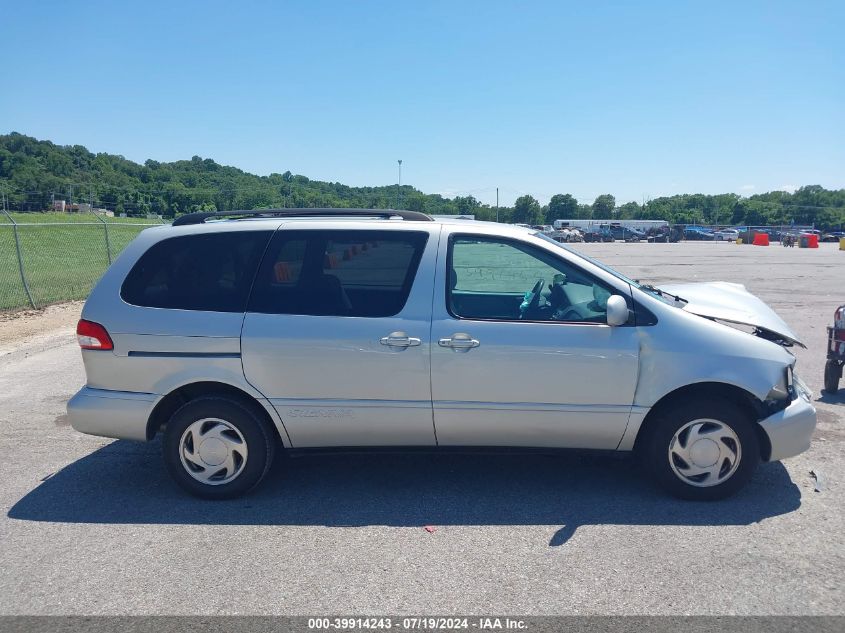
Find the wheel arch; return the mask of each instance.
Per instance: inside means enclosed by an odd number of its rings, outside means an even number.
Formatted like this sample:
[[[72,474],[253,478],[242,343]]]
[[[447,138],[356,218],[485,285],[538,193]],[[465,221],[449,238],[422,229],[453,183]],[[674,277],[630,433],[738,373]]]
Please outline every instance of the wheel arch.
[[[771,451],[771,445],[765,430],[757,423],[762,416],[763,403],[753,394],[735,385],[721,382],[702,382],[686,385],[676,389],[662,396],[648,412],[636,433],[633,449],[635,454],[639,454],[651,428],[662,413],[679,403],[694,398],[702,398],[723,399],[731,401],[747,414],[749,420],[751,420],[760,445],[761,459],[768,461]]]
[[[199,397],[212,395],[219,396],[226,396],[243,404],[255,412],[258,417],[274,431],[275,435],[281,442],[283,447],[290,447],[289,439],[282,423],[269,404],[265,405],[253,395],[234,385],[215,381],[199,381],[186,384],[174,389],[159,400],[154,407],[147,421],[146,436],[148,441],[152,440],[176,411],[184,404]]]

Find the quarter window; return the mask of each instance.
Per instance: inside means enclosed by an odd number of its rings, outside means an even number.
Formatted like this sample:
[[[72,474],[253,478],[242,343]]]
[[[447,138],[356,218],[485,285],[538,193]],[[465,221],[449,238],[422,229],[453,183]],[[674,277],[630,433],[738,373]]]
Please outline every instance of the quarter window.
[[[244,312],[251,284],[263,251],[272,232],[262,231],[208,233],[170,238],[153,245],[135,264],[125,279],[121,289],[121,296],[126,302],[137,306],[189,310],[227,312]]]
[[[388,231],[283,231],[275,235],[261,264],[249,305],[250,312],[334,316],[383,317],[397,315],[406,303],[428,235],[424,232]]]
[[[448,273],[447,300],[450,312],[456,317],[473,319],[549,321],[592,323],[605,323],[607,299],[612,295],[612,289],[582,270],[535,247],[516,241],[476,236],[456,236],[451,239],[448,261]]]

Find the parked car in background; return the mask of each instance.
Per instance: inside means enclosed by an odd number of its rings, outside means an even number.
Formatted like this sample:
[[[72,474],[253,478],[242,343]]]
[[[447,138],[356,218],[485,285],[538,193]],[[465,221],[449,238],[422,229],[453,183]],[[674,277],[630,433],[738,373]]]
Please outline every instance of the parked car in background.
[[[161,434],[165,465],[176,482],[191,494],[213,499],[231,498],[253,489],[266,475],[277,452],[332,447],[480,447],[570,448],[633,452],[658,484],[677,496],[701,500],[725,498],[747,484],[759,462],[783,459],[808,450],[817,419],[810,393],[794,373],[796,334],[774,311],[740,285],[721,282],[656,287],[638,283],[536,231],[492,223],[434,219],[421,213],[389,210],[291,209],[230,214],[196,213],[142,232],[109,267],[87,299],[77,329],[87,383],[68,403],[69,421],[78,432],[146,442]]]
[[[729,241],[736,241],[739,237],[739,231],[735,229],[723,229],[713,232],[714,239],[718,240]]]
[[[568,243],[579,242],[583,242],[584,240],[582,233],[576,229],[570,228],[566,228],[558,230],[554,230],[551,234],[545,233],[558,242]]]
[[[614,240],[622,240],[626,242],[635,242],[647,240],[645,233],[632,228],[614,224],[604,225],[609,231],[613,239]]]
[[[845,231],[834,231],[825,233],[820,237],[820,241],[825,242],[838,242],[845,237]]]
[[[682,241],[684,236],[683,227],[679,225],[668,225],[664,226],[652,228],[647,231],[647,240],[650,242],[675,243]]]
[[[712,230],[703,227],[693,225],[684,227],[684,240],[703,241],[711,241],[716,239]]]
[[[753,244],[754,234],[763,234],[768,236],[770,242],[782,241],[783,235],[791,231],[782,232],[780,229],[772,227],[753,227],[741,226],[733,228],[739,233],[739,238],[742,239],[744,244]]]
[[[613,236],[609,229],[600,227],[589,227],[582,231],[583,242],[610,242],[614,241]]]

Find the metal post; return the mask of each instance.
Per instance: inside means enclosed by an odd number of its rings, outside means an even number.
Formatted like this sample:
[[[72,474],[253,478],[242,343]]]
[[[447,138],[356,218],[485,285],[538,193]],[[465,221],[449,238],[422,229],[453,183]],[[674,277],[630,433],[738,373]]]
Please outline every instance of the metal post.
[[[499,189],[500,188],[496,187],[496,221],[498,224],[499,220]]]
[[[396,208],[398,211],[401,207],[400,208],[401,176],[401,171],[402,161],[400,158],[398,161],[398,172],[397,195],[397,201]]]
[[[26,277],[22,257],[19,237],[18,232],[17,223],[8,212],[6,209],[6,204],[5,193],[3,196],[3,211],[13,225],[13,231],[15,242],[20,275],[23,286],[30,304],[33,309],[37,308],[32,296]]]
[[[108,262],[110,266],[112,262],[112,256],[111,252],[109,236],[108,231],[108,224],[98,214],[94,212],[93,203],[93,197],[92,193],[89,197],[89,203],[92,214],[103,224],[105,237],[105,243],[107,251]]]

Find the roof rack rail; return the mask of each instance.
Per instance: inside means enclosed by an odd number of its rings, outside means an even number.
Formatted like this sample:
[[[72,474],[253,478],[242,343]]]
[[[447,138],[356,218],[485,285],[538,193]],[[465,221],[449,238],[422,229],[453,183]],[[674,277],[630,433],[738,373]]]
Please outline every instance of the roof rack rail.
[[[376,217],[386,219],[398,217],[404,220],[425,221],[433,221],[432,217],[424,213],[413,211],[402,211],[390,209],[372,209],[302,208],[298,209],[287,208],[283,209],[241,210],[217,212],[196,212],[177,217],[172,221],[172,226],[178,226],[200,224],[204,223],[207,219],[229,217],[237,218],[256,217]]]

